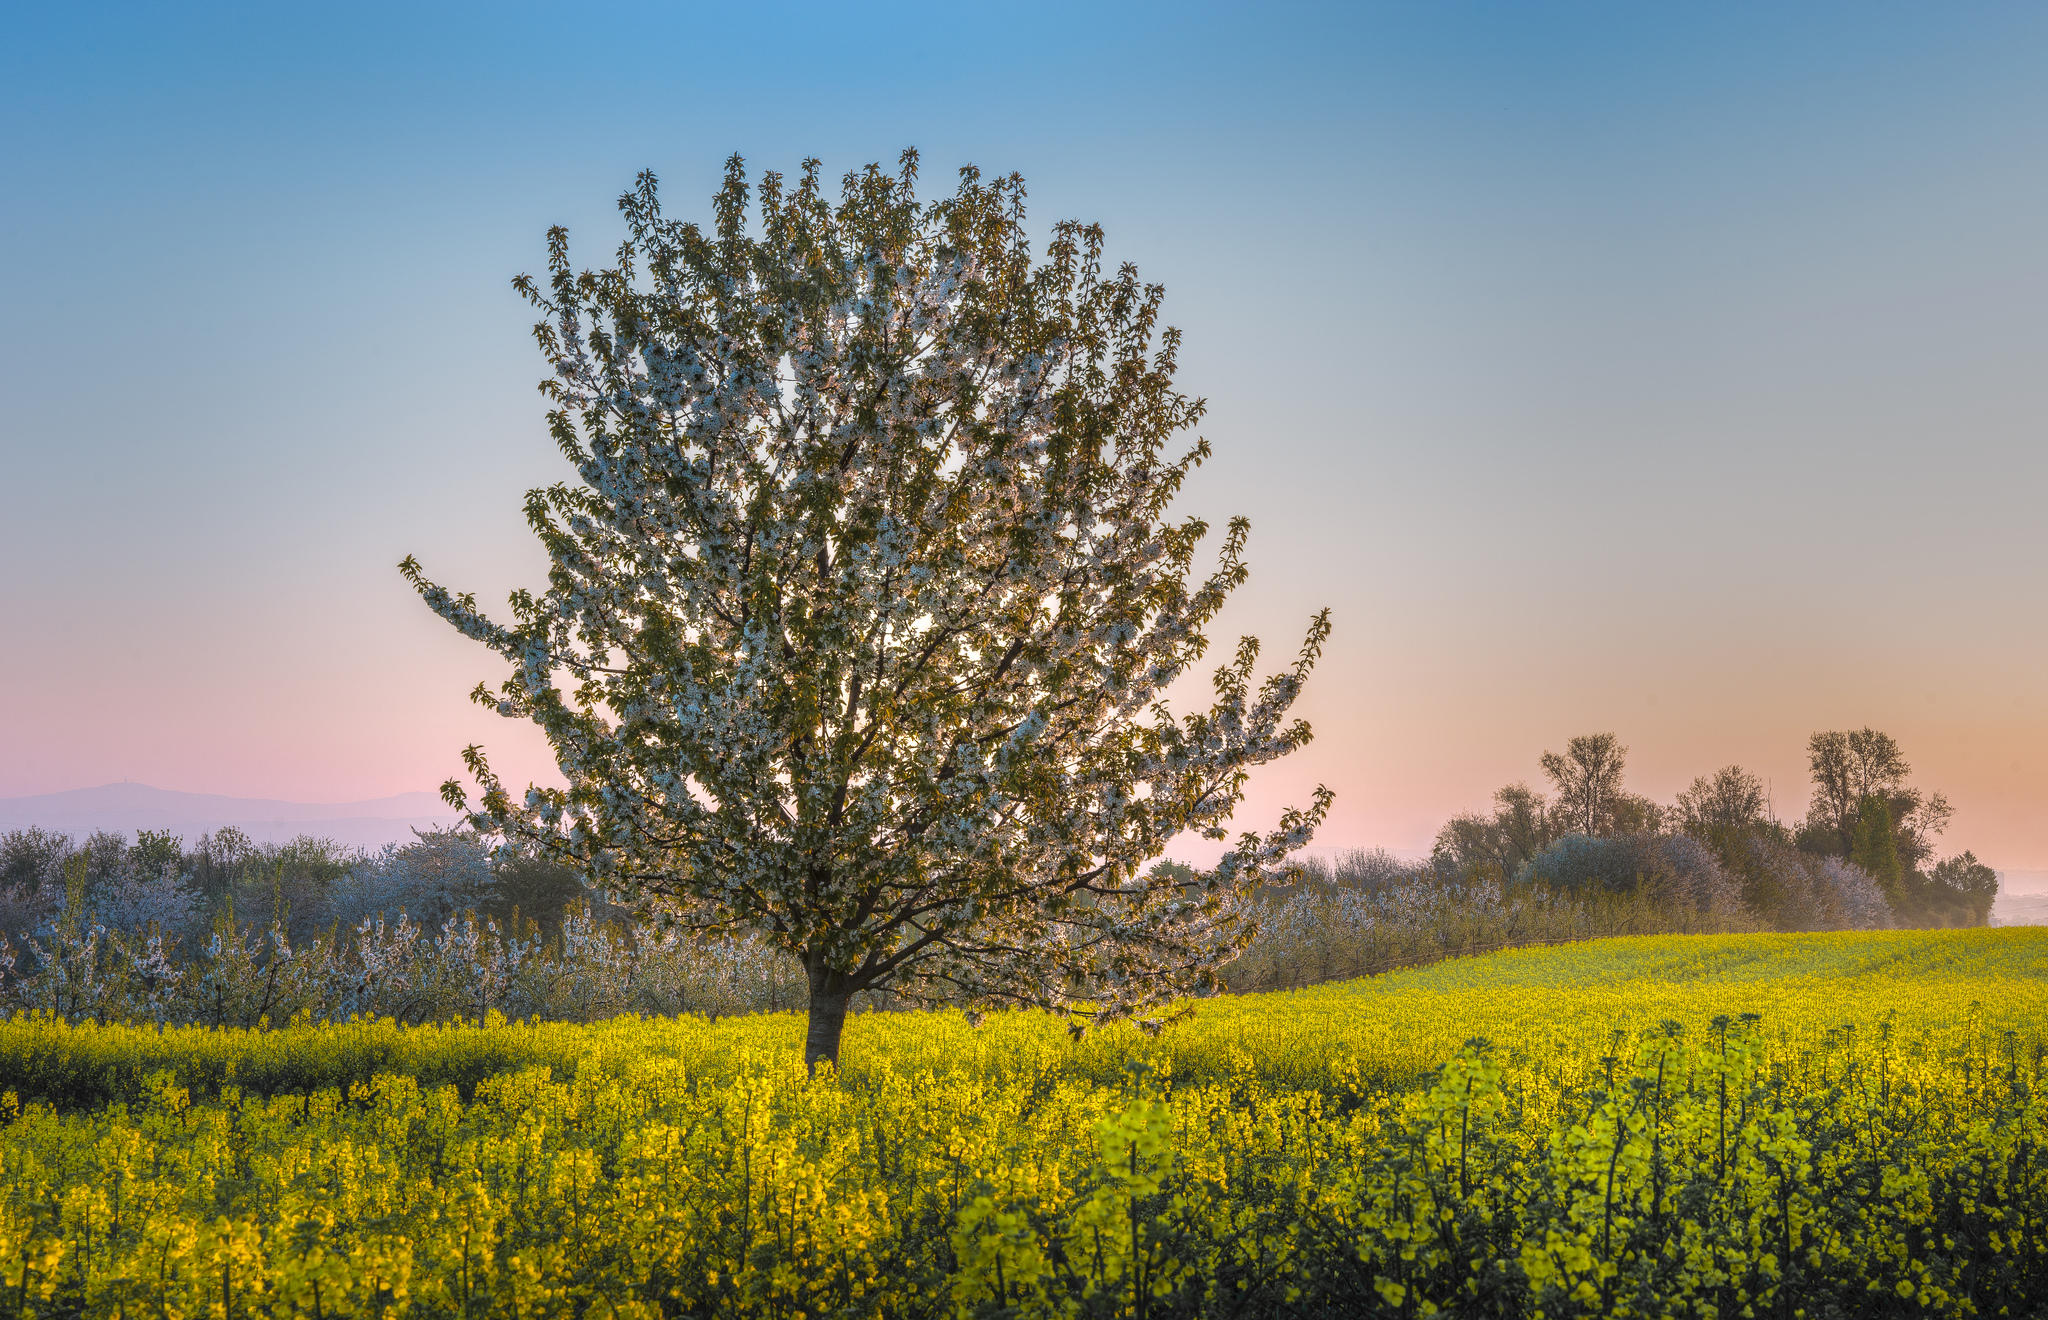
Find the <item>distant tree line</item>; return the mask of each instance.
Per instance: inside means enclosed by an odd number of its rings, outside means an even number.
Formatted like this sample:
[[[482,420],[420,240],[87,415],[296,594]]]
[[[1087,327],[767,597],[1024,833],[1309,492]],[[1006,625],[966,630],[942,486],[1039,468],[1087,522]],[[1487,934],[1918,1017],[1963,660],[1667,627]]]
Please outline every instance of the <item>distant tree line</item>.
[[[1491,812],[1456,815],[1439,832],[1431,861],[1458,876],[1581,891],[1616,891],[1639,885],[1702,909],[1736,907],[1775,929],[1981,925],[1987,921],[1998,886],[1997,874],[1968,851],[1937,860],[1936,843],[1953,816],[1945,796],[1910,784],[1911,768],[1895,739],[1875,729],[1815,732],[1807,744],[1813,791],[1804,820],[1788,825],[1775,816],[1762,780],[1736,764],[1698,777],[1667,806],[1629,791],[1624,784],[1627,750],[1611,732],[1572,737],[1563,753],[1545,752],[1540,761],[1550,792],[1516,783],[1497,791]]]
[[[497,1011],[558,1017],[610,1012],[740,1011],[797,1006],[805,985],[802,965],[751,936],[705,939],[654,927],[563,864],[467,831],[418,832],[411,841],[366,853],[310,837],[269,845],[228,827],[188,843],[167,833],[64,835],[33,827],[0,834],[0,1010],[247,1025],[303,1012],[325,1017],[360,1012],[419,1021]],[[1997,875],[1968,852],[1937,859],[1936,842],[1953,815],[1945,798],[1912,785],[1910,765],[1889,735],[1866,729],[1815,733],[1808,744],[1814,791],[1802,821],[1780,822],[1759,777],[1735,765],[1698,777],[1667,806],[1626,788],[1627,751],[1611,733],[1584,735],[1541,757],[1546,790],[1513,783],[1495,792],[1491,811],[1452,817],[1421,863],[1366,851],[1306,864],[1294,881],[1257,891],[1248,946],[1226,978],[1237,989],[1296,984],[1517,944],[1668,931],[1845,929],[1984,924],[1997,891]],[[1153,874],[1191,881],[1192,868],[1161,861]]]

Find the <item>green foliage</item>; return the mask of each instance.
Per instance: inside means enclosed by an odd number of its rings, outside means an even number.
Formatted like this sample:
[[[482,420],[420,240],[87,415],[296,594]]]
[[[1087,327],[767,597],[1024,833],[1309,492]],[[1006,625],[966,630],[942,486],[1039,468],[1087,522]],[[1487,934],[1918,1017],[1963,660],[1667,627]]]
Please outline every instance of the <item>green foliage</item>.
[[[1798,834],[1800,848],[1826,855],[1851,856],[1856,848],[1856,832],[1867,802],[1874,797],[1884,802],[1889,817],[1902,878],[1922,869],[1932,860],[1935,838],[1945,830],[1953,812],[1942,793],[1926,793],[1906,783],[1911,769],[1895,739],[1878,730],[1816,732],[1808,744],[1814,790],[1807,817]]]
[[[481,908],[513,932],[529,921],[551,934],[559,931],[564,914],[575,903],[589,901],[589,893],[582,876],[573,869],[558,862],[518,850],[505,849],[495,863],[490,891]]]
[[[138,831],[136,841],[128,851],[127,864],[131,869],[146,874],[160,873],[167,869],[175,871],[183,868],[183,839],[168,832],[144,830]]]
[[[1896,911],[1902,906],[1905,895],[1903,874],[1889,803],[1881,796],[1873,794],[1867,796],[1859,803],[1851,836],[1850,860],[1874,878]]]
[[[1944,926],[1982,925],[1987,921],[1999,887],[1998,875],[1992,868],[1978,861],[1972,852],[1943,860],[1928,873],[1910,875],[1907,880],[1909,910],[1922,924]]]

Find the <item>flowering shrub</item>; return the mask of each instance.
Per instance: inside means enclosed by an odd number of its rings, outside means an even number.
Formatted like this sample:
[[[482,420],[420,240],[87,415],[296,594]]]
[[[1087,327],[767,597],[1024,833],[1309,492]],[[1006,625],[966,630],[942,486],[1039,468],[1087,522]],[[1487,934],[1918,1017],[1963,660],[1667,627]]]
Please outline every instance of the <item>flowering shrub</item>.
[[[723,1014],[791,1008],[803,1003],[804,979],[797,961],[750,937],[704,938],[651,928],[586,899],[573,903],[551,933],[454,905],[461,899],[491,903],[489,859],[474,839],[430,834],[415,844],[361,858],[317,895],[323,915],[350,914],[348,925],[313,926],[293,909],[264,923],[242,921],[230,895],[201,938],[187,909],[166,902],[152,908],[134,895],[188,893],[168,870],[154,883],[116,871],[87,899],[57,899],[36,933],[15,944],[0,933],[0,1009],[45,1012],[76,1020],[252,1026],[296,1017],[344,1022],[357,1013],[415,1023],[502,1014],[587,1021],[623,1012]],[[1224,979],[1235,990],[1296,986],[1513,946],[1630,933],[1748,928],[1738,914],[1700,912],[1654,893],[1570,893],[1468,877],[1436,864],[1408,865],[1383,854],[1359,854],[1330,867],[1311,862],[1300,885],[1265,889],[1254,905],[1256,935]],[[870,993],[861,1004],[897,1006],[887,993]],[[144,917],[166,910],[180,915],[177,925]]]
[[[206,942],[189,957],[172,957],[159,933],[127,934],[68,918],[19,950],[0,935],[0,1010],[42,1014],[69,1021],[115,1021],[255,1027],[296,1020],[344,1022],[358,1015],[418,1023],[503,1016],[588,1021],[630,1012],[723,1014],[791,1008],[803,1002],[801,968],[749,936],[708,939],[596,919],[586,904],[570,910],[556,938],[512,934],[488,917],[464,911],[428,928],[405,915],[367,917],[350,933],[295,943],[281,924],[250,928],[224,913]]]
[[[1215,1000],[1155,1038],[1118,1026],[1077,1041],[1046,1014],[856,1014],[852,1066],[812,1082],[795,1056],[798,1015],[436,1027],[362,1021],[257,1032],[76,1025],[39,1017],[0,1024],[0,1275],[10,1304],[26,1315],[1192,1316],[1196,1315],[1835,1316],[2031,1314],[2048,1288],[2048,1167],[2041,1159],[2045,934],[2019,930],[1638,939],[1457,961],[1368,984]]]
[[[101,925],[89,904],[74,905],[17,946],[0,934],[0,1011],[42,1012],[68,1019],[250,1027],[291,1020],[346,1021],[356,1014],[416,1023],[504,1016],[589,1021],[626,1012],[723,1014],[788,1009],[805,1002],[802,966],[761,940],[745,937],[703,938],[641,925],[616,912],[602,918],[588,902],[573,905],[552,936],[529,925],[517,935],[496,919],[465,909],[434,922],[416,921],[398,902],[404,890],[384,891],[391,862],[382,857],[337,891],[357,889],[388,898],[348,929],[296,939],[283,921],[249,925],[225,908],[204,940],[166,936],[159,925]],[[1571,895],[1469,879],[1426,867],[1375,871],[1364,885],[1311,877],[1297,887],[1270,890],[1256,903],[1256,936],[1224,978],[1234,991],[1298,986],[1500,948],[1626,933],[1747,928],[1726,914],[1704,917],[1639,895]],[[864,1006],[897,1006],[883,993],[862,996]]]
[[[1662,903],[1708,912],[1737,910],[1741,904],[1740,887],[1705,846],[1685,835],[1633,834],[1599,838],[1574,833],[1558,839],[1523,867],[1517,879],[1572,893],[1620,893],[1647,886]]]
[[[1897,923],[1894,911],[1875,878],[1851,861],[1802,852],[1766,835],[1741,840],[1731,849],[1747,905],[1781,929],[1887,928]]]

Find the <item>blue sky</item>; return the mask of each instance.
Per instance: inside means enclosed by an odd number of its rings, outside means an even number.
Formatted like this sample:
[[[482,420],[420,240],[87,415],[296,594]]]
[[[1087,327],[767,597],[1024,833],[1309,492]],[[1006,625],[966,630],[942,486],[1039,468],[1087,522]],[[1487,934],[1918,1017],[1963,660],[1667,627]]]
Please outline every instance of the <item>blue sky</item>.
[[[16,7],[0,57],[0,229],[12,285],[0,325],[0,553],[6,556],[2,795],[129,778],[200,791],[349,799],[432,785],[475,738],[536,773],[540,751],[461,700],[488,666],[406,593],[390,566],[411,551],[441,580],[492,596],[538,575],[517,495],[559,473],[541,430],[527,312],[507,288],[559,221],[591,262],[615,241],[612,201],[643,167],[661,174],[672,210],[700,210],[729,152],[777,169],[817,154],[834,173],[917,146],[934,187],[965,161],[1029,178],[1035,217],[1102,220],[1113,250],[1164,283],[1218,455],[1186,497],[1195,511],[1252,515],[1255,581],[1230,621],[1287,647],[1314,606],[1333,605],[1339,631],[1311,698],[1320,741],[1253,798],[1260,811],[1327,779],[1341,794],[1327,842],[1423,847],[1435,826],[1579,731],[1614,728],[1634,750],[1637,788],[1662,796],[1729,760],[1769,775],[1782,811],[1802,805],[1805,734],[1867,723],[1888,729],[1960,809],[1952,839],[2009,866],[2048,866],[2048,686],[2043,424],[2048,420],[2048,9],[2016,6],[1176,6]]]

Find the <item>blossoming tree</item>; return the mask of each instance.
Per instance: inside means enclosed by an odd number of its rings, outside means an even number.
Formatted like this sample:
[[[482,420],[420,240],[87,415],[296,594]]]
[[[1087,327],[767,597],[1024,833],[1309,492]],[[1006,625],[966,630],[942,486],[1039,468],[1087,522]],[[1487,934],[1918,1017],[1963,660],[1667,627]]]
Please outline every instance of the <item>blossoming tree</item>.
[[[1203,522],[1168,518],[1168,504],[1208,447],[1168,448],[1204,409],[1173,386],[1178,333],[1157,323],[1162,291],[1127,266],[1105,273],[1100,229],[1064,222],[1035,260],[1024,229],[1023,181],[965,172],[951,197],[918,199],[914,152],[893,173],[870,166],[829,199],[813,161],[792,185],[731,160],[710,228],[663,216],[651,175],[620,201],[629,235],[611,269],[574,270],[563,230],[550,232],[549,280],[514,282],[539,310],[551,431],[579,480],[530,493],[525,513],[552,560],[545,592],[513,594],[508,623],[401,565],[430,608],[511,663],[510,678],[475,698],[546,731],[568,787],[509,793],[475,746],[464,752],[480,798],[451,781],[443,792],[480,827],[524,840],[697,931],[754,931],[802,959],[809,982],[808,1064],[835,1063],[849,996],[880,989],[913,1002],[1041,1006],[1086,1021],[1152,1014],[1177,996],[1207,987],[1250,936],[1243,899],[1307,840],[1329,805],[1326,789],[1265,832],[1226,833],[1250,769],[1306,743],[1310,730],[1288,713],[1329,630],[1318,614],[1293,666],[1255,682],[1255,639],[1216,672],[1209,709],[1176,717],[1163,693],[1205,653],[1205,627],[1244,576],[1245,522],[1231,521],[1212,572],[1192,572]],[[1216,866],[1190,878],[1146,865],[1184,830],[1231,843]]]

